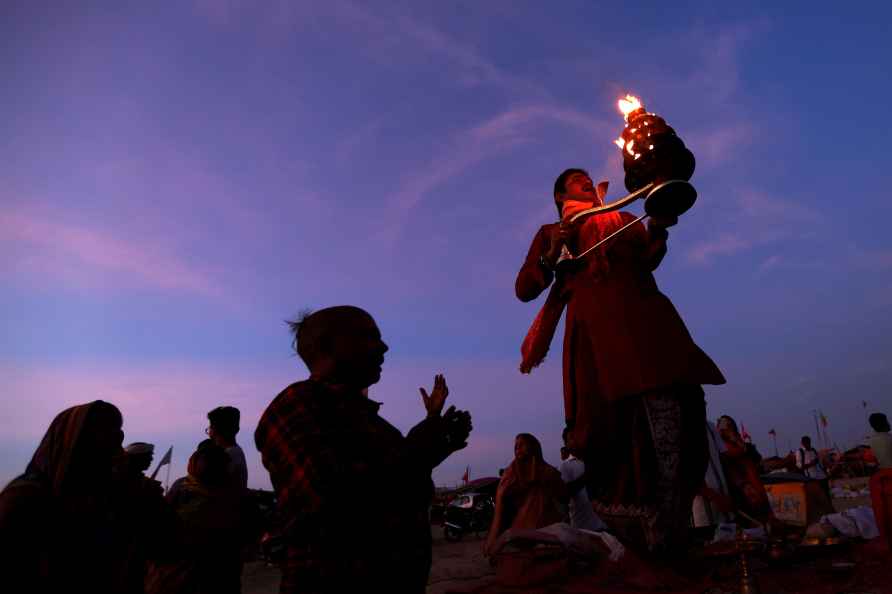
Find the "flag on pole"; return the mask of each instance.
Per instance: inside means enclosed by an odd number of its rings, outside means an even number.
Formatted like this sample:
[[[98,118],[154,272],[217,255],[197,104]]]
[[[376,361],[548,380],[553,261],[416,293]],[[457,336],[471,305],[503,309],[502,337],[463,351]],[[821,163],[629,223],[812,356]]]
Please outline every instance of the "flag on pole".
[[[152,473],[151,477],[154,481],[158,472],[162,466],[171,464],[172,454],[172,445],[168,450],[159,462],[154,472]]]
[[[828,423],[827,419],[824,415],[823,412],[820,412],[820,420],[822,427],[827,427]]]
[[[863,400],[862,401],[862,407],[866,409],[867,405],[867,402]]]
[[[469,466],[467,467],[462,479],[465,484],[468,484],[469,480]]]
[[[775,437],[776,437],[776,433],[775,429],[772,428],[768,433],[770,436]]]
[[[745,427],[742,423],[741,426],[741,435],[742,439],[746,442],[751,442],[751,437],[747,431],[746,431]]]

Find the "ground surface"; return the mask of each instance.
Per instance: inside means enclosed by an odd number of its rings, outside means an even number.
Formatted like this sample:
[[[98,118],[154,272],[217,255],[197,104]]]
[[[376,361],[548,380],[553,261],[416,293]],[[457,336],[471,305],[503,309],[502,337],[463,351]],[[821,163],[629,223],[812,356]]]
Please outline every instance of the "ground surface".
[[[876,538],[865,546],[859,545],[841,555],[833,555],[781,568],[770,567],[758,562],[754,563],[765,593],[774,592],[825,592],[853,594],[892,594],[892,557]],[[450,592],[478,592],[482,594],[496,594],[519,591],[501,588],[495,584],[495,572],[482,554],[483,536],[470,535],[457,542],[450,542],[444,539],[440,526],[433,526],[433,563],[427,594],[446,594]],[[279,569],[260,563],[250,563],[245,566],[243,594],[278,594]],[[697,594],[707,590],[711,594],[738,591],[736,564],[732,561],[716,564],[710,578],[702,575],[695,580]],[[834,507],[839,511],[858,505],[870,505],[868,497],[834,499]],[[585,586],[568,584],[557,589],[530,589],[529,592],[574,592],[592,591]],[[831,561],[857,561],[857,571],[834,570]],[[881,577],[888,574],[888,580]]]
[[[457,589],[475,588],[487,584],[493,580],[494,572],[482,555],[483,540],[481,536],[470,535],[457,542],[449,542],[444,539],[442,529],[436,525],[433,529],[433,563],[428,594],[444,594],[449,591]],[[261,562],[246,564],[243,576],[243,594],[278,594],[279,572],[277,568],[267,566]]]

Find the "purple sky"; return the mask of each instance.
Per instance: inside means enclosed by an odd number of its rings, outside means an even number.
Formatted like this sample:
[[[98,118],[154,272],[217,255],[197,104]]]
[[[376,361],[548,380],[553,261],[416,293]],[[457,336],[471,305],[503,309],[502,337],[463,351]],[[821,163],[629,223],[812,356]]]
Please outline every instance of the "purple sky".
[[[562,419],[559,339],[547,364],[525,377],[517,371],[520,343],[541,302],[522,304],[513,295],[514,278],[538,225],[555,220],[550,188],[561,169],[579,165],[612,182],[611,199],[623,193],[619,150],[611,143],[622,127],[615,100],[629,90],[670,121],[697,157],[698,203],[670,233],[670,251],[656,277],[697,340],[727,374],[727,386],[707,389],[710,417],[728,413],[742,421],[764,453],[774,453],[766,432],[775,427],[783,450],[814,429],[811,410],[824,410],[831,440],[850,446],[866,432],[864,408],[892,413],[892,252],[887,100],[892,93],[889,5],[722,6],[718,3],[562,2],[558,11],[543,2],[399,2],[202,0],[193,2],[123,4],[4,2],[0,11],[0,123],[0,378],[0,484],[21,472],[54,413],[72,404],[103,397],[121,407],[127,440],[175,446],[172,478],[180,476],[214,406],[228,403],[242,408],[242,444],[249,459],[252,486],[269,486],[251,438],[260,413],[281,388],[307,374],[291,350],[284,319],[302,310],[349,302],[374,314],[391,349],[381,382],[370,390],[386,417],[405,431],[424,414],[417,389],[442,371],[450,383],[452,403],[474,414],[473,442],[434,472],[438,483],[455,483],[470,464],[472,477],[493,473],[511,459],[514,434],[529,431],[541,437],[548,459],[556,462]]]

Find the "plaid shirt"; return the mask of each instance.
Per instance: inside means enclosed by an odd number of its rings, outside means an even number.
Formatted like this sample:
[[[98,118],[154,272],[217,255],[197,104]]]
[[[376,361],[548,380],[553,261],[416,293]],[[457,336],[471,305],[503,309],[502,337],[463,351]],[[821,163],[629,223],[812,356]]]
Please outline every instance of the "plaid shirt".
[[[427,511],[434,491],[430,471],[448,455],[440,418],[425,419],[405,436],[377,414],[380,405],[359,393],[340,390],[311,379],[290,385],[274,399],[262,416],[255,434],[255,443],[270,474],[289,547],[281,592],[337,591],[336,585],[351,580],[369,587],[383,578],[394,592],[393,578],[409,575],[424,588],[430,563],[430,527]]]

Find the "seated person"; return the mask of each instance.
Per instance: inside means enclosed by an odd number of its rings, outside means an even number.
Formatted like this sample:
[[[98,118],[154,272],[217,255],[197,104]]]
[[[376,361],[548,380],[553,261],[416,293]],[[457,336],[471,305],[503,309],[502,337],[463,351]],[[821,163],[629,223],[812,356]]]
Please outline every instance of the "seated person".
[[[709,527],[730,521],[733,516],[734,505],[728,493],[728,486],[721,462],[721,455],[725,450],[724,442],[711,422],[706,421],[706,431],[709,454],[708,464],[703,484],[693,503],[692,510],[694,528]]]
[[[561,456],[560,475],[566,486],[566,495],[570,498],[568,507],[570,524],[573,528],[595,531],[601,531],[606,530],[606,525],[595,513],[585,485],[585,463],[575,455],[575,451],[568,444],[569,430],[565,429],[562,436],[565,445],[561,449]]]
[[[187,476],[175,481],[167,495],[168,500],[180,518],[182,533],[178,543],[171,543],[170,551],[176,551],[170,557],[150,564],[146,582],[146,593],[170,594],[211,592],[224,594],[241,592],[241,550],[252,535],[253,515],[242,492],[231,488],[228,471],[230,460],[224,449],[209,439],[200,443],[196,451],[189,459]]]
[[[753,445],[744,441],[739,432],[735,421],[730,416],[723,416],[718,419],[717,428],[722,439],[724,450],[720,455],[722,466],[728,486],[729,492],[736,510],[762,523],[772,523],[776,521],[766,492],[760,477],[759,464],[761,457]]]
[[[564,520],[559,505],[567,500],[566,489],[558,470],[544,461],[540,442],[532,435],[524,433],[517,436],[515,442],[515,458],[503,474],[497,489],[494,518],[490,528],[485,547],[486,555],[492,554],[497,540],[505,532],[510,529],[538,529]]]

